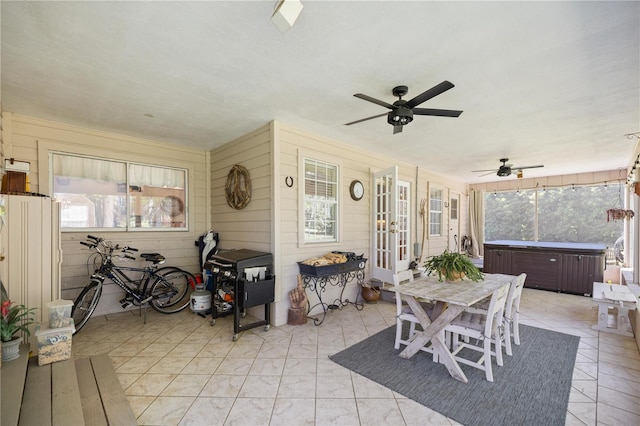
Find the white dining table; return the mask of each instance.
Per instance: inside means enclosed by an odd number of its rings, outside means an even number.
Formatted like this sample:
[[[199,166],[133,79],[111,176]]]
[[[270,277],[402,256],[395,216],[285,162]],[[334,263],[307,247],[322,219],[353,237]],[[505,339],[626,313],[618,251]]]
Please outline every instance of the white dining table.
[[[408,359],[415,355],[424,345],[431,341],[434,350],[438,355],[439,362],[445,365],[452,377],[464,383],[468,383],[468,379],[450,351],[442,340],[441,331],[457,317],[466,308],[490,296],[499,288],[510,285],[515,276],[500,274],[484,274],[484,279],[478,282],[466,280],[455,282],[438,281],[437,276],[428,276],[417,278],[412,282],[389,288],[400,294],[410,307],[422,326],[423,331],[419,331],[411,338],[408,346],[400,353],[400,357]],[[419,300],[423,301],[428,300],[436,303],[430,317],[420,303]]]

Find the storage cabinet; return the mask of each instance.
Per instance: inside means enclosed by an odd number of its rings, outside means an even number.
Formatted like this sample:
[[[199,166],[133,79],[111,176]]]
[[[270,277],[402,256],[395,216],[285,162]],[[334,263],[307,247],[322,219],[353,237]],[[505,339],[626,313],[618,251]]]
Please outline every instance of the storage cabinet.
[[[587,294],[591,294],[594,282],[602,282],[604,273],[605,260],[603,256],[593,255],[583,255],[579,254],[571,255],[567,254],[562,256],[560,286],[560,291],[570,293]]]
[[[485,249],[483,267],[483,272],[493,273],[497,271],[501,271],[498,273],[511,274],[511,257],[512,251],[508,250],[498,249],[500,248],[489,250]]]
[[[502,273],[516,275],[523,273],[527,273],[526,287],[577,294],[591,295],[593,283],[602,281],[604,276],[606,246],[594,244],[508,241],[492,241],[484,244],[484,273]]]
[[[18,304],[23,304],[30,308],[36,308],[34,317],[36,323],[48,321],[46,303],[61,297],[61,275],[62,253],[60,235],[60,203],[48,197],[25,195],[2,195],[0,197],[0,277],[8,293],[9,298]],[[33,335],[35,323],[29,327]]]
[[[527,273],[527,278],[524,284],[530,287],[548,290],[558,290],[560,266],[562,262],[561,255],[550,252],[536,252],[520,250],[514,250],[512,253],[512,265],[511,270],[513,275],[517,275],[521,273]]]

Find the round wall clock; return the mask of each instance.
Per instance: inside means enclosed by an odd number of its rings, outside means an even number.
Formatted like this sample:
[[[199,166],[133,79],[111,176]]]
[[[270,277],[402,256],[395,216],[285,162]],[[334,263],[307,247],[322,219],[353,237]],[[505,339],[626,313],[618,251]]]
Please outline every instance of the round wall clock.
[[[358,180],[354,180],[351,182],[350,189],[350,194],[352,199],[357,201],[361,200],[364,194],[364,187],[362,183]]]

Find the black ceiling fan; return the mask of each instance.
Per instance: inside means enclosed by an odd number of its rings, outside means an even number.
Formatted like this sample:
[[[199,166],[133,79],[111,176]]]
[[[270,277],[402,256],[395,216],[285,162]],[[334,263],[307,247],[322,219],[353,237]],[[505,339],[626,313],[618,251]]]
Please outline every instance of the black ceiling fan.
[[[514,166],[510,164],[505,163],[510,160],[507,158],[503,158],[499,160],[502,164],[498,169],[474,170],[471,172],[490,172],[480,176],[485,176],[490,174],[496,172],[497,176],[501,177],[505,177],[511,175],[513,169],[514,170],[520,171],[524,169],[537,168],[545,167],[543,165],[521,166]],[[521,178],[522,174],[518,172],[518,177]]]
[[[403,125],[410,123],[413,119],[413,115],[423,115],[447,117],[458,117],[464,111],[423,108],[415,108],[420,104],[454,87],[452,83],[447,80],[429,89],[408,101],[402,99],[408,92],[408,86],[398,86],[393,88],[392,94],[400,99],[391,104],[360,93],[354,94],[354,96],[387,108],[392,111],[347,123],[344,125],[351,125],[387,115],[387,122],[394,126],[393,135],[402,131]]]

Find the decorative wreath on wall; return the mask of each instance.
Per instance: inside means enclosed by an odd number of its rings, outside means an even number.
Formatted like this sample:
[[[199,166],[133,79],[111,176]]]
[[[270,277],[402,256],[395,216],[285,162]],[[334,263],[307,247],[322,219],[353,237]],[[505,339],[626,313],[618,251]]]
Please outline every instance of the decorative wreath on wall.
[[[234,165],[228,173],[225,188],[225,192],[227,203],[230,207],[239,210],[247,206],[251,197],[251,181],[249,171],[244,167],[240,165]]]

